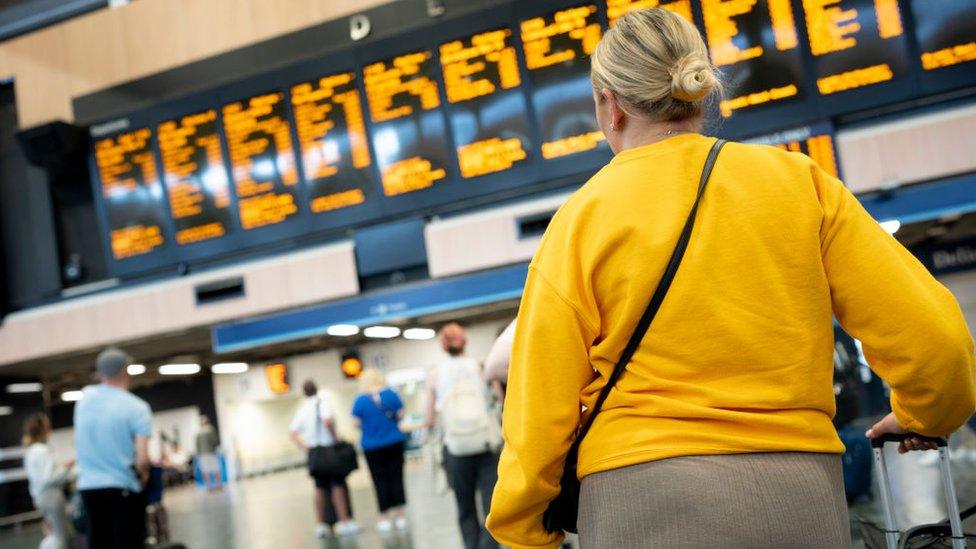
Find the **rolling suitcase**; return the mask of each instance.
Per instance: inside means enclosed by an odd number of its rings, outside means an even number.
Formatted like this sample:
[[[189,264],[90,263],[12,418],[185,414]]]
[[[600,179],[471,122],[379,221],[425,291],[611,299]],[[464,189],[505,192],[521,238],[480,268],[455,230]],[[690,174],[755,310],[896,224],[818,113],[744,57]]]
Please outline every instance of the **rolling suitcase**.
[[[920,438],[938,443],[939,463],[948,511],[948,517],[944,522],[914,527],[903,534],[897,528],[889,478],[883,450],[884,443],[900,442],[910,437],[918,437],[920,435],[910,434],[908,435],[887,435],[871,441],[884,521],[884,529],[864,519],[859,519],[866,547],[870,549],[896,549],[940,547],[951,547],[955,549],[966,549],[968,540],[976,539],[972,536],[967,536],[962,530],[962,520],[976,512],[976,507],[968,509],[964,514],[960,513],[951,474],[947,440],[942,438],[919,437]]]

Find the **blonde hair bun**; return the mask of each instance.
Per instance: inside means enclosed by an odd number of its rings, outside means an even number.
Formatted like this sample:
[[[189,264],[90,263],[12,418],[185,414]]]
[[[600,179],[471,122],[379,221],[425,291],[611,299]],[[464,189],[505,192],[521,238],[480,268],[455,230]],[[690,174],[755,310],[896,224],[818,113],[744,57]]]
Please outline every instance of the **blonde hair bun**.
[[[678,62],[671,73],[672,78],[671,85],[671,95],[678,100],[689,102],[697,102],[709,96],[719,84],[713,68],[710,62],[699,54],[695,53],[686,56]]]
[[[699,30],[682,16],[662,8],[651,8],[631,12],[623,16],[605,34],[591,56],[591,82],[596,91],[607,89],[613,92],[622,102],[635,108],[643,115],[655,120],[678,121],[701,116],[709,99],[721,96],[722,85],[717,70],[710,62],[708,51]]]

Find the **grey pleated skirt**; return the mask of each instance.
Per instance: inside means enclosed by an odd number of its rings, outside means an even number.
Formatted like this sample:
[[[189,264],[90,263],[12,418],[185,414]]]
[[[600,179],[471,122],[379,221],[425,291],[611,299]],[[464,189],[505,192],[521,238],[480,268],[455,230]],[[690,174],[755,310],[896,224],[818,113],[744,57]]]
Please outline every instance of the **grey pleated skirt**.
[[[846,549],[852,547],[840,456],[833,454],[793,453],[764,453],[681,457],[651,462],[590,475],[583,480],[578,523],[581,549],[680,548],[803,548]]]

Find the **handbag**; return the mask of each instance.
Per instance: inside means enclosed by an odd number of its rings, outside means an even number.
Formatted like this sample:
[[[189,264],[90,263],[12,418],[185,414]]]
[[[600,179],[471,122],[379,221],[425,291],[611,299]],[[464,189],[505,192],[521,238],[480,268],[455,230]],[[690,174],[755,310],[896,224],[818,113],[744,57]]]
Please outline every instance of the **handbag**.
[[[308,462],[309,474],[314,477],[323,476],[344,477],[358,468],[358,457],[354,447],[346,441],[337,440],[332,446],[313,446],[308,449]],[[322,421],[320,415],[321,400],[316,399],[315,410],[315,417],[317,429],[322,429]]]
[[[564,531],[576,534],[580,491],[581,485],[577,475],[578,456],[581,443],[588,432],[614,386],[622,375],[644,337],[663,301],[678,269],[690,239],[699,205],[719,152],[726,142],[718,138],[710,150],[703,168],[696,198],[664,272],[646,308],[616,364],[613,371],[606,384],[601,390],[594,406],[579,431],[568,451],[560,483],[560,493],[549,504],[542,517],[544,528],[551,533]]]

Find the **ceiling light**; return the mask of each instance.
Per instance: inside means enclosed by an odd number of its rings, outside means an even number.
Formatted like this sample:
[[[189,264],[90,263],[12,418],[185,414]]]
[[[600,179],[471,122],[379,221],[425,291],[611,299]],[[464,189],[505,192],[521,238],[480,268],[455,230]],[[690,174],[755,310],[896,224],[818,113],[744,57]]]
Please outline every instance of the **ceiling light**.
[[[14,409],[10,406],[0,406],[0,416],[5,416],[12,415]]]
[[[248,371],[249,366],[247,363],[239,362],[237,363],[218,363],[211,366],[211,371],[215,374],[240,374]]]
[[[37,382],[28,382],[24,383],[13,383],[6,386],[6,393],[30,393],[42,391],[43,387],[41,383]]]
[[[360,331],[358,327],[354,325],[344,324],[338,324],[327,327],[327,334],[331,336],[344,337],[357,335]]]
[[[69,390],[61,393],[61,399],[65,402],[75,402],[81,400],[83,397],[83,392],[80,390]]]
[[[373,326],[365,329],[363,333],[366,337],[384,339],[394,338],[400,335],[401,332],[399,328],[390,326]]]
[[[411,328],[403,331],[403,337],[410,340],[426,340],[433,339],[436,335],[435,330],[427,328]]]
[[[898,232],[901,226],[901,221],[895,219],[880,222],[881,227],[888,233],[893,235]]]
[[[127,373],[132,376],[140,375],[145,373],[147,369],[146,369],[145,365],[141,364],[132,364],[127,367]]]
[[[159,367],[159,373],[162,375],[192,375],[198,373],[201,368],[199,364],[191,363],[189,364],[167,364]]]

